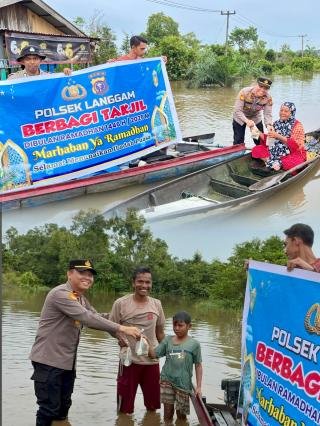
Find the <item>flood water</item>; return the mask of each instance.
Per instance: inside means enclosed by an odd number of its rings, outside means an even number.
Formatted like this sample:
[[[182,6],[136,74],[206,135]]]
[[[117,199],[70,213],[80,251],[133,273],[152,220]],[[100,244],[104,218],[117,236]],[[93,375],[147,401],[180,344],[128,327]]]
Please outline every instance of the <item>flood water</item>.
[[[197,251],[207,260],[215,258],[226,259],[230,256],[234,245],[255,238],[267,238],[272,235],[282,235],[282,231],[291,224],[298,222],[304,222],[319,230],[318,212],[320,208],[320,173],[319,168],[294,186],[278,193],[248,209],[243,210],[236,215],[227,213],[217,216],[210,213],[148,224],[155,237],[159,237],[167,242],[170,252],[175,256],[189,258]],[[232,145],[232,131],[231,120],[234,101],[241,86],[229,88],[186,89],[183,84],[173,84],[173,94],[183,136],[212,132],[216,132],[215,141],[225,145]],[[92,194],[43,206],[3,212],[3,231],[14,225],[22,233],[31,228],[51,222],[64,226],[69,226],[74,215],[81,209],[93,208],[103,212],[110,203],[127,198],[153,185],[138,185],[103,194]],[[306,132],[320,128],[320,106],[319,102],[320,88],[320,73],[309,79],[297,79],[289,77],[275,77],[271,91],[274,102],[273,114],[274,119],[278,118],[279,107],[283,101],[293,101],[296,105],[297,111],[296,118],[302,122]],[[315,241],[314,249],[320,253],[320,235]],[[245,140],[248,147],[253,146],[248,133]]]
[[[314,250],[320,256],[319,212],[320,208],[320,172],[319,168],[292,187],[280,192],[251,208],[238,213],[219,216],[209,214],[149,224],[154,236],[165,240],[172,254],[181,258],[190,258],[197,250],[207,260],[218,258],[223,260],[229,257],[235,244],[257,237],[263,239],[273,235],[283,236],[282,231],[295,222],[309,223],[316,232]],[[140,394],[138,395],[134,419],[118,418],[115,413],[115,384],[118,350],[115,341],[104,333],[87,330],[81,340],[78,363],[78,374],[70,416],[72,426],[136,425],[155,426],[160,424],[160,414],[144,418],[145,412]],[[34,415],[36,408],[30,376],[32,372],[28,356],[35,334],[44,295],[22,294],[4,291],[3,308],[3,425],[30,426],[34,424]],[[193,334],[202,343],[204,370],[204,381],[203,392],[209,401],[222,401],[223,395],[220,389],[221,378],[238,376],[239,370],[240,342],[240,318],[214,310],[207,314],[198,309],[192,301],[175,301],[167,297],[162,300],[167,318],[180,307],[189,310],[195,319]],[[207,89],[187,90],[181,85],[173,85],[173,92],[182,132],[184,136],[215,131],[217,142],[232,145],[231,119],[234,100],[240,86],[228,89]],[[3,212],[2,220],[3,232],[12,225],[22,232],[45,223],[56,223],[62,226],[69,226],[73,216],[81,209],[95,208],[102,211],[111,203],[142,191],[146,186],[138,185],[108,194],[93,194],[40,207]],[[320,88],[320,75],[315,75],[312,79],[304,80],[282,77],[276,77],[271,90],[274,100],[274,119],[278,116],[279,105],[284,101],[294,101],[297,108],[297,118],[303,122],[306,132],[319,128],[320,106],[319,102]],[[106,295],[94,297],[93,304],[99,310],[105,312],[111,308],[112,299]],[[198,425],[193,411],[189,420],[191,425]],[[172,329],[169,319],[166,328],[168,334]],[[246,141],[250,147],[250,137]]]
[[[116,415],[116,376],[118,361],[118,347],[115,339],[103,332],[86,329],[81,338],[78,355],[77,377],[73,397],[73,404],[70,410],[70,423],[74,426],[129,426],[133,425],[156,426],[162,424],[160,412],[150,416],[146,416],[141,393],[137,395],[135,414],[133,418]],[[3,426],[33,426],[36,406],[33,390],[33,383],[30,379],[32,369],[28,356],[35,337],[39,315],[45,295],[44,293],[36,294],[4,289],[2,328],[3,334],[3,352],[2,356],[3,374],[2,380]],[[239,376],[240,344],[240,316],[217,310],[205,313],[190,301],[173,299],[163,296],[162,301],[167,320],[165,334],[172,334],[171,317],[177,310],[184,309],[190,312],[194,320],[191,334],[201,342],[204,369],[203,392],[208,401],[223,401],[223,393],[220,389],[220,383],[223,378],[231,378]],[[113,298],[105,294],[93,294],[90,299],[99,312],[108,312],[112,306]],[[187,425],[198,425],[197,417],[192,409]]]

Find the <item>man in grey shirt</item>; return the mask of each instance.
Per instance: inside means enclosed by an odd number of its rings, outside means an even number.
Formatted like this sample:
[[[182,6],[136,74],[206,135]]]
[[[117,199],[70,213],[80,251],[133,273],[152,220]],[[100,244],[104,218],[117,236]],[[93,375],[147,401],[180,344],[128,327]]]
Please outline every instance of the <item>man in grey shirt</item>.
[[[96,311],[84,296],[85,291],[92,287],[96,273],[90,260],[84,259],[70,260],[67,273],[68,281],[52,289],[46,297],[40,318],[39,325],[35,340],[30,356],[34,369],[32,378],[39,407],[37,413],[36,426],[50,426],[52,421],[66,419],[72,402],[71,400],[76,374],[75,368],[76,364],[76,355],[82,326],[107,331],[115,337],[122,333],[135,338],[139,338],[141,334],[139,328],[120,325],[110,321]]]

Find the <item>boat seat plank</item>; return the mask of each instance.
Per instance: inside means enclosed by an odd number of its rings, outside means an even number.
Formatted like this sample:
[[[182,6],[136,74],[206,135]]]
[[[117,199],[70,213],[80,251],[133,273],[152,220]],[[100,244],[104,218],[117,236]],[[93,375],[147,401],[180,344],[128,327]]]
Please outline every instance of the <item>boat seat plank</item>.
[[[236,426],[237,424],[237,423],[231,414],[227,411],[222,411],[221,413],[226,422],[228,426]]]
[[[216,425],[223,426],[228,426],[228,424],[225,420],[221,412],[220,411],[216,411],[214,412],[214,416],[216,423]]]
[[[212,178],[211,179],[210,183],[213,190],[224,195],[231,196],[229,197],[235,198],[239,198],[249,194],[252,192],[246,187],[222,181]]]
[[[250,167],[250,169],[253,174],[257,176],[264,177],[271,176],[280,172],[278,171],[274,171],[269,168],[265,167]]]
[[[241,175],[232,172],[231,171],[230,176],[236,183],[249,187],[252,184],[257,182],[259,179]]]

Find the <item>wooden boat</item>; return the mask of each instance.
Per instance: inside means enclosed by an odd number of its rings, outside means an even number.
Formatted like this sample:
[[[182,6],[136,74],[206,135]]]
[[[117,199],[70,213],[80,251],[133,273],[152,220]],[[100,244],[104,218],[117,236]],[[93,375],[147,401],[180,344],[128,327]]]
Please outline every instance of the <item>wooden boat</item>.
[[[207,403],[206,399],[205,397],[201,398],[192,393],[191,399],[199,421],[200,426],[235,426],[241,424],[239,416],[237,416],[237,409],[240,384],[240,380],[226,379],[221,381],[221,387],[224,391],[224,404],[214,403]]]
[[[314,149],[314,158],[307,161],[295,169],[285,172],[272,172],[267,169],[262,161],[252,159],[250,153],[235,159],[227,159],[223,162],[190,174],[155,187],[110,207],[105,213],[105,217],[124,216],[129,208],[137,210],[139,214],[144,216],[149,221],[160,220],[213,211],[221,212],[225,209],[236,209],[246,207],[260,200],[264,200],[276,192],[296,183],[320,164],[320,130],[308,134],[308,140]]]
[[[77,179],[50,185],[45,184],[19,188],[12,191],[0,194],[0,202],[4,210],[41,205],[55,201],[63,200],[91,193],[105,192],[117,189],[133,184],[150,183],[183,175],[220,162],[226,159],[234,158],[243,155],[245,151],[245,145],[222,147],[213,145],[214,133],[191,137],[193,141],[183,141],[164,152],[160,150],[131,163],[120,166],[120,171],[106,172]],[[205,139],[210,148],[202,144]]]

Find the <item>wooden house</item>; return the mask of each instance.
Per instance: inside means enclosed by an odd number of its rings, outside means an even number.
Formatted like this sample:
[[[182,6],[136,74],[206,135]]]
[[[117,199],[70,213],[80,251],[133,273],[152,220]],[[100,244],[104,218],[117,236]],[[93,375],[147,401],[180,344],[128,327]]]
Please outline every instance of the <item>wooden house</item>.
[[[73,24],[62,16],[43,1],[41,0],[0,0],[0,73],[1,79],[5,79],[8,73],[18,66],[16,59],[19,55],[22,48],[28,45],[36,45],[46,57],[44,63],[47,64],[47,68],[51,69],[60,63],[68,64],[83,63],[87,64],[91,62],[91,52],[94,41]]]

